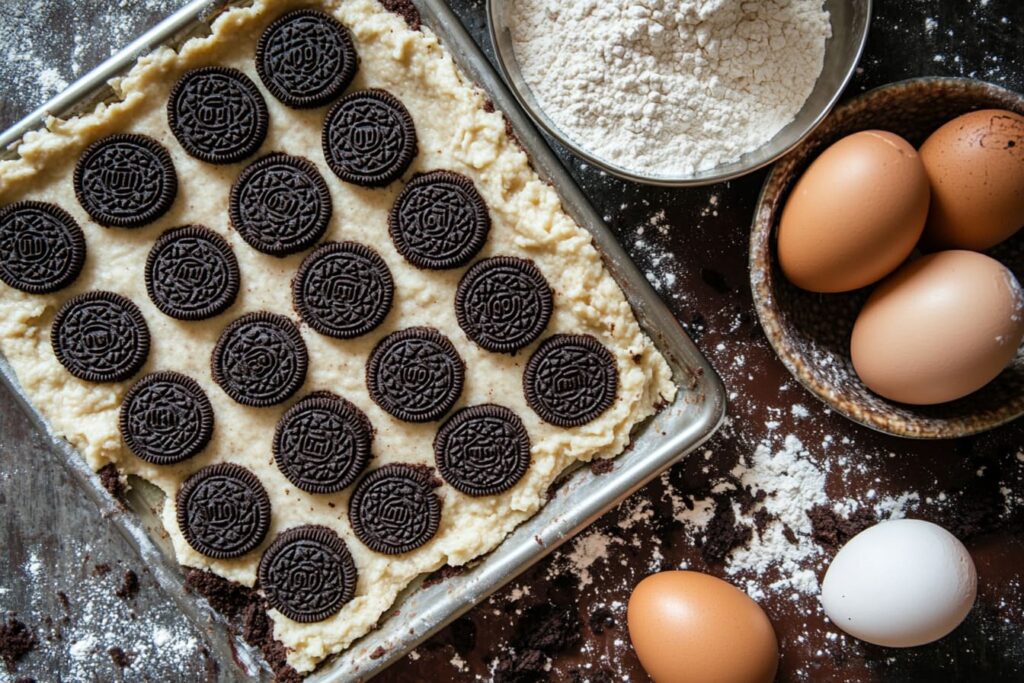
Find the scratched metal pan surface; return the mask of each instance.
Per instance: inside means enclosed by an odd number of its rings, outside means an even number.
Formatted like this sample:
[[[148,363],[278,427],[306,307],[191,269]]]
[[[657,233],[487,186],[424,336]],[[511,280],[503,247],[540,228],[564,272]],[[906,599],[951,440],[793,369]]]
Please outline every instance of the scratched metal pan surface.
[[[599,476],[582,466],[565,475],[551,500],[537,515],[523,524],[494,551],[480,559],[461,575],[425,587],[420,580],[408,588],[381,622],[381,626],[324,665],[308,679],[312,683],[360,681],[369,679],[559,546],[709,438],[723,421],[726,397],[719,378],[596,213],[444,0],[414,0],[426,25],[438,35],[468,77],[505,113],[538,173],[556,188],[568,213],[591,234],[609,269],[627,296],[642,326],[669,361],[680,389],[676,400],[635,430],[632,447],[616,459],[613,471]],[[256,673],[257,658],[236,643],[229,643],[218,617],[201,601],[183,591],[183,575],[163,535],[157,511],[161,503],[159,491],[135,480],[127,511],[120,510],[74,450],[51,432],[22,392],[7,362],[1,359],[0,370],[6,383],[20,398],[40,428],[51,435],[56,454],[111,521],[122,530],[161,583],[197,627],[212,633],[222,662],[230,662],[232,646],[249,672],[237,672],[248,680]],[[12,146],[28,132],[40,128],[48,113],[64,119],[114,97],[107,81],[128,71],[140,55],[160,45],[178,46],[190,37],[208,32],[209,23],[225,6],[245,3],[228,0],[195,0],[182,8],[0,136],[0,159],[15,156]]]

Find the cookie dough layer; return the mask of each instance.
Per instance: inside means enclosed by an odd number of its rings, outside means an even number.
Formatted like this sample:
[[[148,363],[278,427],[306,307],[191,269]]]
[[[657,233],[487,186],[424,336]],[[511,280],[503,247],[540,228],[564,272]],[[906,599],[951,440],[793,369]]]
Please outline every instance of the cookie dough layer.
[[[349,545],[360,575],[355,598],[330,620],[301,625],[272,610],[275,637],[291,649],[288,662],[303,673],[368,631],[408,582],[445,564],[460,565],[496,547],[510,531],[540,508],[548,485],[572,462],[616,455],[628,445],[631,429],[676,394],[668,365],[639,327],[620,289],[604,267],[587,234],[563,212],[557,194],[531,170],[527,156],[506,133],[502,114],[485,110],[485,96],[459,72],[448,52],[428,30],[414,31],[374,0],[327,1],[258,0],[249,7],[229,10],[216,20],[211,36],[190,41],[177,52],[163,48],[145,57],[115,86],[123,100],[69,121],[50,119],[47,130],[26,136],[17,161],[0,162],[0,204],[29,199],[52,202],[69,211],[85,230],[89,249],[83,273],[73,285],[55,295],[29,296],[0,284],[0,347],[32,400],[56,431],[80,450],[95,470],[110,462],[159,486],[169,497],[162,516],[180,562],[252,586],[262,550],[282,531],[305,523],[334,528]],[[534,260],[555,293],[555,311],[546,333],[588,333],[600,339],[616,357],[620,382],[617,400],[598,420],[572,430],[545,425],[525,403],[521,386],[523,367],[537,344],[514,356],[485,352],[470,341],[457,325],[453,307],[454,290],[464,270],[433,272],[414,269],[395,251],[387,232],[387,214],[403,183],[367,190],[340,182],[326,166],[319,141],[325,110],[297,111],[286,108],[263,88],[254,67],[255,44],[263,28],[287,9],[310,5],[326,8],[352,31],[362,63],[351,89],[385,88],[401,99],[415,118],[420,152],[406,176],[437,169],[450,169],[471,177],[490,208],[494,226],[480,258],[506,254]],[[274,408],[250,409],[233,402],[211,379],[209,356],[224,326],[247,311],[270,310],[298,320],[290,299],[290,283],[305,253],[279,260],[253,250],[228,226],[229,187],[247,162],[218,167],[188,157],[168,129],[165,110],[169,88],[185,70],[208,65],[232,66],[246,72],[261,88],[270,111],[270,134],[256,157],[277,150],[312,159],[329,185],[335,211],[325,240],[360,240],[380,252],[396,280],[395,306],[381,327],[356,341],[333,340],[301,326],[311,361],[306,384],[292,401]],[[374,553],[357,541],[346,518],[350,489],[335,495],[312,496],[294,488],[275,466],[270,447],[275,424],[289,405],[312,390],[333,390],[362,408],[376,428],[371,468],[394,462],[433,464],[432,441],[438,424],[415,425],[394,420],[368,398],[363,369],[372,347],[388,332],[419,325],[434,326],[450,338],[467,364],[466,386],[457,407],[493,402],[506,406],[521,416],[533,442],[531,467],[517,486],[502,495],[474,498],[442,485],[443,515],[438,535],[419,550],[392,558]],[[111,290],[132,298],[143,311],[152,334],[152,349],[143,373],[173,369],[195,378],[208,394],[217,416],[212,442],[200,455],[180,465],[160,468],[137,459],[124,447],[116,422],[121,398],[131,383],[91,384],[74,379],[55,359],[48,336],[54,313],[66,298],[93,289]],[[73,194],[73,164],[87,143],[114,132],[144,133],[160,141],[172,154],[181,185],[172,210],[155,224],[138,230],[105,229],[90,221]],[[177,530],[173,499],[183,479],[203,466],[232,461],[254,470],[268,491],[273,505],[272,527],[263,546],[236,561],[215,561],[192,551]],[[243,279],[237,303],[218,317],[202,322],[177,322],[158,311],[146,295],[143,272],[146,256],[158,236],[169,228],[192,223],[205,225],[227,238],[238,258]]]

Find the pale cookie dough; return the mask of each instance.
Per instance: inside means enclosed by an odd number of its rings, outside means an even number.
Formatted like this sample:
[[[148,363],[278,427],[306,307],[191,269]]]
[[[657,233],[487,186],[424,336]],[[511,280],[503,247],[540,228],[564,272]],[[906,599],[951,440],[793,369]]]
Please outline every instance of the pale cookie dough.
[[[572,461],[617,455],[628,445],[631,430],[676,393],[668,364],[638,326],[629,305],[584,231],[563,212],[556,192],[535,175],[525,154],[507,134],[501,113],[485,109],[485,96],[464,77],[430,30],[414,31],[374,0],[325,1],[257,0],[250,7],[233,9],[217,18],[211,36],[189,41],[177,52],[164,48],[144,57],[116,87],[123,100],[69,121],[50,119],[47,131],[27,135],[16,160],[0,162],[0,206],[26,198],[55,203],[70,212],[84,229],[89,249],[84,270],[74,285],[53,295],[30,296],[0,284],[0,346],[26,392],[58,433],[79,449],[95,470],[110,462],[159,486],[168,496],[162,516],[180,562],[252,586],[261,552],[282,531],[305,523],[333,527],[349,546],[360,574],[355,598],[336,615],[320,623],[298,624],[271,610],[275,637],[290,649],[289,663],[303,673],[370,630],[402,589],[416,577],[447,564],[460,565],[490,550],[542,505],[547,487]],[[319,140],[325,109],[298,111],[286,107],[265,91],[254,67],[255,44],[263,28],[287,9],[314,4],[329,10],[352,31],[361,62],[352,89],[383,88],[400,98],[415,119],[420,151],[407,175],[444,168],[470,176],[489,206],[494,225],[480,258],[504,254],[533,259],[555,293],[555,311],[544,337],[557,333],[593,334],[615,354],[619,372],[619,394],[611,409],[586,426],[563,430],[542,422],[525,402],[521,385],[523,367],[537,343],[514,356],[485,352],[470,341],[455,322],[453,294],[464,269],[436,272],[413,269],[395,250],[387,233],[387,214],[403,182],[378,190],[342,183],[326,166]],[[403,556],[389,557],[371,552],[353,534],[346,515],[350,488],[336,495],[309,495],[293,487],[276,468],[270,449],[275,424],[290,404],[310,391],[328,389],[362,408],[376,428],[371,468],[393,462],[433,464],[432,440],[439,423],[415,425],[393,419],[368,398],[363,369],[370,351],[385,334],[417,325],[432,325],[450,338],[467,364],[466,386],[457,407],[495,402],[520,415],[532,439],[532,464],[523,479],[505,494],[473,499],[446,485],[437,490],[444,504],[440,530],[428,544]],[[335,212],[324,240],[357,240],[380,252],[396,280],[395,306],[382,326],[356,341],[333,340],[301,326],[311,361],[306,384],[291,402],[256,410],[236,404],[210,379],[209,356],[223,327],[247,311],[270,310],[298,321],[290,296],[290,282],[306,252],[282,260],[256,252],[229,227],[228,198],[232,182],[248,162],[273,150],[312,159],[329,185]],[[201,454],[177,466],[159,467],[138,460],[123,445],[116,421],[121,398],[132,382],[93,385],[73,378],[56,360],[49,339],[54,312],[69,296],[95,289],[120,292],[140,306],[152,334],[152,349],[143,373],[173,369],[195,378],[208,394],[217,417],[213,439]],[[105,229],[90,221],[75,197],[71,181],[75,160],[88,143],[114,132],[145,133],[161,142],[171,152],[181,185],[169,214],[143,229]],[[213,166],[186,155],[168,128],[165,108],[171,84],[188,69],[214,64],[239,68],[260,86],[270,111],[270,133],[258,154],[240,164]],[[173,499],[185,476],[218,461],[241,463],[257,474],[273,501],[272,527],[262,547],[235,561],[215,561],[194,552],[177,530]],[[235,249],[243,277],[237,303],[219,317],[200,322],[179,322],[159,312],[146,295],[143,271],[148,252],[162,231],[185,224],[203,224],[223,235]]]

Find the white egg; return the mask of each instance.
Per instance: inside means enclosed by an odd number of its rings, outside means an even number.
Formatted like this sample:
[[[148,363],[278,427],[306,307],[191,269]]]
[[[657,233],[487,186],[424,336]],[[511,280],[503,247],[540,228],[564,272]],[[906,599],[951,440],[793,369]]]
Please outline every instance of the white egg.
[[[913,647],[938,640],[954,630],[968,614],[975,600],[977,589],[976,569],[968,551],[958,539],[940,526],[921,520],[902,519],[884,522],[869,528],[854,537],[837,554],[824,577],[821,599],[825,612],[835,625],[858,639],[887,647]]]

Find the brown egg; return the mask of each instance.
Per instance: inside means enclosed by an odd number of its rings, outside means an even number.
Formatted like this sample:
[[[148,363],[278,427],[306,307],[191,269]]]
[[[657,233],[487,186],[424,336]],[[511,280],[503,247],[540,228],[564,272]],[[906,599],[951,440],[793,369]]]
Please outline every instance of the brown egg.
[[[909,256],[923,231],[929,203],[929,185],[919,154],[902,138],[886,131],[868,130],[847,136],[826,149],[810,166],[797,182],[783,210],[778,233],[779,263],[786,277],[798,287],[815,292],[843,292],[867,286],[890,274]]]
[[[955,250],[935,253],[912,261],[879,286],[866,303],[855,324],[851,342],[852,364],[867,387],[884,397],[907,404],[928,405],[954,400],[978,390],[997,376],[1013,360],[1024,337],[1024,293],[1011,272],[998,261],[976,252]]]
[[[744,593],[730,584],[713,576],[689,571],[667,571],[647,577],[638,584],[630,597],[627,616],[630,639],[642,664],[655,683],[772,683],[778,664],[778,643],[770,621],[760,607]]]
[[[925,234],[925,245],[931,248],[985,250],[1008,238],[1024,225],[1024,116],[1006,110],[982,110],[963,115],[947,123],[932,134],[919,151],[931,183],[932,201]]]

